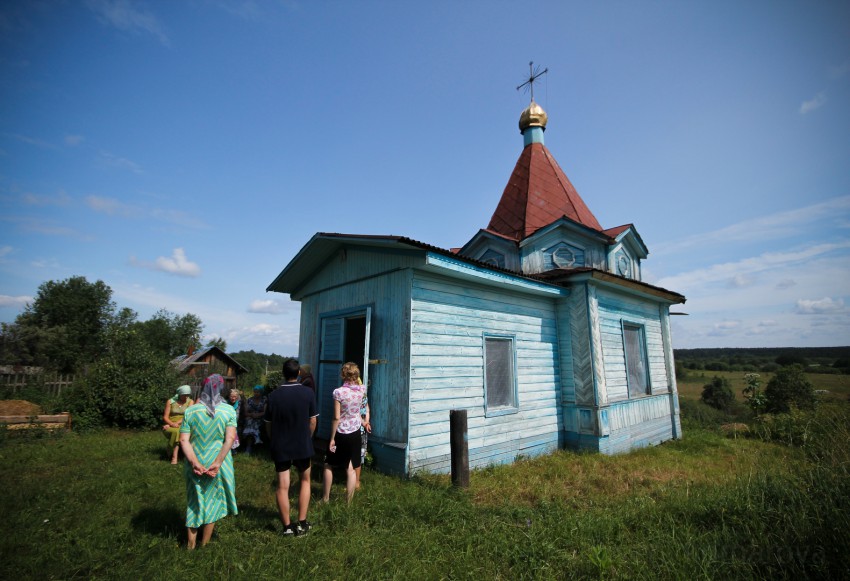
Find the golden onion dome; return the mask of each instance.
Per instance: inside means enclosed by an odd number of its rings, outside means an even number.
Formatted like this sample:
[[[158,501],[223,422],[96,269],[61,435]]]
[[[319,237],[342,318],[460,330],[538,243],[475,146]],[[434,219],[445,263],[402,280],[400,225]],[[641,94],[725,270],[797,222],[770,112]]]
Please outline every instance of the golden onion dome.
[[[548,117],[544,109],[534,101],[532,101],[529,106],[521,114],[519,121],[519,128],[521,133],[530,127],[540,127],[545,129],[548,119]]]

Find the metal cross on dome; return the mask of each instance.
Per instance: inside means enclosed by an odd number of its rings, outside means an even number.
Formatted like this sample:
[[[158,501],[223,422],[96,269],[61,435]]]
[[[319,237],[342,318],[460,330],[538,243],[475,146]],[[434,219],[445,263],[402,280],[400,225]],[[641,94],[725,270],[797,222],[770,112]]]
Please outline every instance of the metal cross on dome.
[[[535,68],[533,65],[533,61],[529,61],[529,78],[523,83],[517,87],[517,90],[524,89],[529,90],[531,94],[531,101],[534,102],[533,84],[536,80],[548,72],[548,68],[541,71],[539,66]]]

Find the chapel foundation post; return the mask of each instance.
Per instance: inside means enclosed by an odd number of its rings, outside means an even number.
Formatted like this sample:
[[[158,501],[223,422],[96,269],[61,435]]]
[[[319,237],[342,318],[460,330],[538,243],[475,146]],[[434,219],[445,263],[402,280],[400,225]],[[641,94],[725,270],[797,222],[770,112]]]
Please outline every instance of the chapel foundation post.
[[[469,467],[468,444],[467,419],[467,410],[450,410],[450,438],[451,460],[451,479],[454,486],[465,488],[469,486]]]

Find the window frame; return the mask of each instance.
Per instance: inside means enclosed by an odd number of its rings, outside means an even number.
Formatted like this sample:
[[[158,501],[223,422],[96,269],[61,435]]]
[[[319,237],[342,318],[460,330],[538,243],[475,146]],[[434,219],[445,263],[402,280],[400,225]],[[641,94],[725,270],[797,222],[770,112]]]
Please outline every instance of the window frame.
[[[644,324],[632,321],[621,319],[621,326],[623,345],[624,360],[626,375],[626,383],[628,399],[635,399],[652,395],[652,386],[648,352],[646,338],[646,328]],[[633,393],[631,380],[632,374],[629,368],[629,344],[626,337],[627,329],[633,330],[637,332],[638,342],[638,346],[640,350],[640,358],[643,360],[645,388],[643,393]]]
[[[519,410],[518,391],[516,338],[512,335],[484,333],[482,337],[483,357],[483,376],[484,398],[485,417],[493,417],[517,413]],[[510,347],[510,368],[511,376],[508,388],[511,400],[507,405],[494,405],[490,404],[489,397],[487,364],[488,360],[488,341],[497,341],[509,343]]]

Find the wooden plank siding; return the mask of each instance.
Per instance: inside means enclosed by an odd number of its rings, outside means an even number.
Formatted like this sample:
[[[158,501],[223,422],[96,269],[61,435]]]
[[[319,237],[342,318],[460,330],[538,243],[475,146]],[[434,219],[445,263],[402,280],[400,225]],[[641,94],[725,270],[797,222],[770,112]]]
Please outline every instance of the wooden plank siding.
[[[514,281],[484,280],[474,268],[454,269],[449,260],[429,261],[427,251],[352,245],[341,249],[323,262],[291,295],[301,303],[300,362],[312,364],[318,372],[322,321],[370,310],[369,393],[373,430],[370,446],[379,471],[404,475],[420,472],[447,472],[451,470],[449,412],[458,408],[467,410],[469,458],[471,468],[515,461],[518,456],[533,456],[553,451],[564,445],[612,454],[664,441],[680,433],[666,304],[590,281],[575,282],[568,290],[547,295],[538,288],[528,290]],[[487,414],[484,366],[486,336],[512,337],[516,358],[517,409]],[[623,337],[623,321],[642,326],[645,339],[651,394],[629,398]]]
[[[603,425],[599,446],[599,452],[611,454],[662,442],[675,436],[677,430],[671,409],[669,373],[668,350],[665,345],[662,312],[666,307],[600,288],[597,292],[600,330],[603,355],[605,383],[609,405],[600,410],[600,420]],[[623,322],[641,325],[644,330],[650,387],[650,395],[634,397],[629,396],[623,339]]]
[[[299,290],[297,296],[293,295],[296,300],[302,300],[314,293],[342,287],[347,288],[353,283],[388,274],[400,270],[422,265],[424,261],[423,252],[414,250],[404,251],[392,249],[380,249],[351,246],[340,250],[323,265],[318,265],[315,274]]]
[[[629,297],[600,290],[598,293],[599,299],[600,327],[608,401],[612,403],[629,399],[622,326],[623,322],[634,323],[643,326],[649,369],[650,390],[652,394],[668,393],[669,389],[661,322],[657,305],[635,300]]]
[[[599,452],[610,454],[614,454],[626,452],[638,448],[657,444],[673,438],[673,425],[670,412],[669,396],[664,394],[613,404],[606,410],[610,427],[610,435],[600,440]]]
[[[446,472],[450,470],[449,410],[466,408],[468,415],[468,437],[470,465],[476,467],[512,461],[519,455],[531,456],[557,449],[560,426],[560,379],[555,301],[539,297],[460,282],[434,274],[417,271],[413,279],[411,313],[410,427],[408,457],[409,471]],[[516,413],[487,417],[485,413],[484,370],[484,334],[494,334],[514,337],[517,363],[518,407]]]
[[[320,322],[325,314],[371,306],[371,334],[369,359],[380,362],[369,366],[369,398],[373,431],[370,443],[378,468],[387,473],[406,474],[406,452],[409,402],[408,397],[410,358],[409,354],[411,266],[422,263],[421,257],[391,252],[363,252],[350,249],[345,256],[338,255],[316,274],[307,286],[310,290],[301,299],[300,362],[316,364],[319,360]]]

